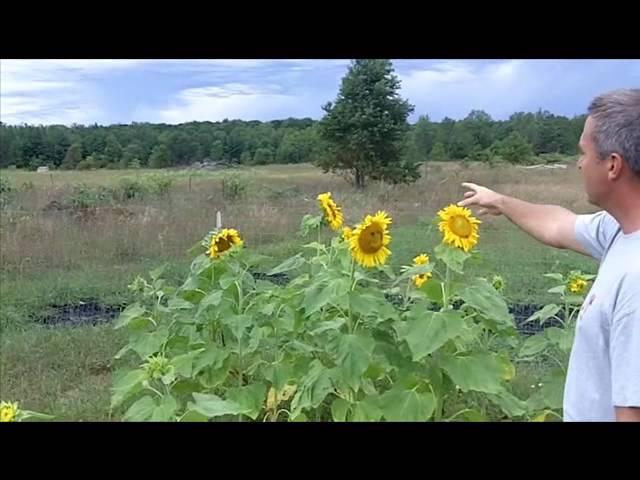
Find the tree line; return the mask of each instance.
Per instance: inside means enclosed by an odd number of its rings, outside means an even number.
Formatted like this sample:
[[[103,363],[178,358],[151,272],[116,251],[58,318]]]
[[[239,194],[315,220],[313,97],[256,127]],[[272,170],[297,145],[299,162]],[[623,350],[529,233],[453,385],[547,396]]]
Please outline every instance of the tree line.
[[[364,186],[364,178],[385,178],[395,181],[415,181],[416,166],[423,162],[456,160],[471,161],[525,163],[542,154],[574,155],[585,119],[584,115],[569,118],[544,111],[515,113],[506,120],[495,120],[483,110],[473,110],[462,120],[446,118],[436,123],[424,114],[413,125],[406,121],[415,108],[399,96],[400,85],[389,60],[354,60],[344,78],[335,102],[324,105],[325,116],[320,120],[290,118],[266,122],[233,120],[217,122],[194,122],[177,125],[138,123],[103,126],[96,125],[46,126],[0,124],[0,168],[13,167],[35,170],[39,166],[64,169],[181,167],[205,161],[250,165],[314,163],[328,170],[344,170],[352,173],[355,185]]]

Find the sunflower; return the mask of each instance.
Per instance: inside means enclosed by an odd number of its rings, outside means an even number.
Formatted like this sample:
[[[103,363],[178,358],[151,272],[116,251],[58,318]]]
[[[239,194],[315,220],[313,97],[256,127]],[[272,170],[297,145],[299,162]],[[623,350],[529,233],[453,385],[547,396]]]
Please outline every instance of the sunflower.
[[[583,293],[586,288],[588,283],[585,279],[579,277],[574,279],[569,283],[569,289],[572,293],[579,294]]]
[[[391,253],[387,246],[391,240],[388,228],[392,221],[386,212],[379,211],[374,215],[367,215],[363,221],[354,229],[349,239],[349,244],[351,253],[356,262],[365,267],[372,267],[384,264]]]
[[[225,228],[211,238],[210,245],[207,252],[212,259],[218,258],[225,252],[234,246],[243,246],[243,241],[240,236],[238,231],[234,229],[227,229]]]
[[[342,236],[344,240],[348,242],[353,233],[353,229],[350,227],[343,227],[342,232]]]
[[[415,275],[411,278],[417,288],[419,288],[428,280],[432,277],[432,273],[428,272],[427,273]],[[413,259],[414,265],[423,265],[429,263],[429,257],[425,254],[421,254]]]
[[[0,404],[0,422],[11,422],[16,421],[18,414],[18,406],[17,402],[11,403],[2,401]]]
[[[339,230],[343,223],[343,216],[341,207],[338,206],[331,197],[331,192],[327,192],[317,196],[321,208],[324,212],[325,218],[331,228],[335,231]]]
[[[472,215],[469,209],[452,204],[437,213],[440,218],[439,229],[444,235],[444,242],[461,249],[466,252],[470,251],[477,243],[479,238],[478,231],[478,226],[481,222]]]

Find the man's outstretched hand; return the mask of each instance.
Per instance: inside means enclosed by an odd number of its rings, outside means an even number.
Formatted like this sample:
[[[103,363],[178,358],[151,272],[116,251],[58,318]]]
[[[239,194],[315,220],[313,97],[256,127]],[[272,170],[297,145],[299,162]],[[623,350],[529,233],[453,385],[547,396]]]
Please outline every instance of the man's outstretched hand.
[[[466,182],[461,184],[462,186],[471,190],[464,193],[464,200],[458,202],[458,205],[464,207],[476,206],[481,207],[477,214],[482,215],[488,214],[495,215],[499,215],[502,213],[500,209],[500,204],[503,200],[504,196],[488,188],[471,183]]]

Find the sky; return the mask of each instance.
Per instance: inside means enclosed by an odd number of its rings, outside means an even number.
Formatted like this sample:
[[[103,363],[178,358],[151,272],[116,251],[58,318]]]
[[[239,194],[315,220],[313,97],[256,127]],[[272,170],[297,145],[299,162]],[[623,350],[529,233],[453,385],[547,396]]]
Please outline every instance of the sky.
[[[318,120],[323,114],[321,106],[335,98],[349,64],[348,59],[256,60],[0,60],[0,120],[7,124],[107,124],[142,122],[178,124],[193,121],[220,121],[224,119],[261,120],[310,117]],[[446,117],[462,119],[472,110],[484,110],[495,119],[507,119],[513,112],[546,110],[559,115],[572,116],[584,113],[590,100],[600,93],[617,88],[640,87],[640,60],[401,60],[392,61],[401,82],[401,95],[416,107],[410,122],[427,113],[434,122]]]

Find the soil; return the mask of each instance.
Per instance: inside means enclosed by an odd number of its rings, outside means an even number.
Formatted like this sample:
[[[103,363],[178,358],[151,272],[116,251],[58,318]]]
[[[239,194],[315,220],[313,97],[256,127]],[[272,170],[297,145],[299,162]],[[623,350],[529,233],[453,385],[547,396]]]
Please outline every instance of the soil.
[[[75,304],[51,305],[42,313],[35,317],[36,322],[49,326],[66,325],[70,326],[89,325],[98,325],[110,322],[116,318],[122,309],[122,307],[102,304],[94,300],[89,300]]]

